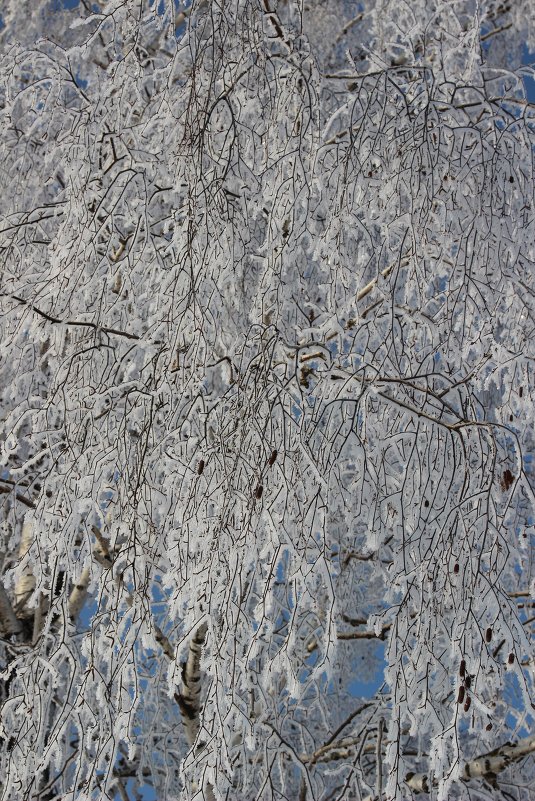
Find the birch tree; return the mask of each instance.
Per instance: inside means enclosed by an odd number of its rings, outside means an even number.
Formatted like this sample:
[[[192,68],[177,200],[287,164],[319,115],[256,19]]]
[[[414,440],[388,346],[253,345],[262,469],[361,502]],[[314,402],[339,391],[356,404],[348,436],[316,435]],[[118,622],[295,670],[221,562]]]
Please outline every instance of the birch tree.
[[[160,801],[380,801],[535,798],[533,632],[535,592],[533,492],[535,186],[535,107],[525,93],[532,71],[524,62],[534,36],[531,2],[346,0],[211,0],[184,6],[165,0],[83,0],[76,6],[6,0],[0,34],[0,421],[0,801],[84,801],[156,798]]]

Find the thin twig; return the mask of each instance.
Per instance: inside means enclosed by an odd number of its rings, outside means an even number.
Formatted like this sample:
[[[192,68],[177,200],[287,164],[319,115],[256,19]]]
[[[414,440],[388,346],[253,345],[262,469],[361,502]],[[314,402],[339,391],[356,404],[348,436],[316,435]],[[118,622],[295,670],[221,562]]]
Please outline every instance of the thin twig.
[[[132,340],[139,341],[141,338],[137,335],[131,333],[108,327],[99,325],[92,322],[86,322],[71,320],[64,321],[59,318],[54,317],[45,312],[27,300],[16,295],[8,293],[1,293],[0,297],[7,297],[17,302],[26,306],[38,315],[52,324],[60,324],[72,327],[85,327],[90,328],[96,331],[112,335],[119,336]]]

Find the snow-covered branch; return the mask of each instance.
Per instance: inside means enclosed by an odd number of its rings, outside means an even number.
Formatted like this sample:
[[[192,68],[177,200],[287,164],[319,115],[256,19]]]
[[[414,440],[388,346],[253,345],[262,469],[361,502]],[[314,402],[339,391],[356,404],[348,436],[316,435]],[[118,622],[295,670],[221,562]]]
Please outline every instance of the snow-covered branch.
[[[201,655],[207,632],[207,623],[202,623],[190,639],[187,658],[182,667],[182,684],[179,692],[175,693],[175,699],[180,709],[187,741],[190,746],[194,746],[200,727],[201,697],[202,688],[201,681]]]
[[[485,779],[491,786],[495,786],[497,775],[513,764],[530,755],[535,754],[535,734],[513,743],[506,743],[466,763],[463,768],[460,777],[463,781],[480,778]],[[429,793],[431,785],[428,773],[408,773],[405,778],[405,782],[415,794],[423,793]],[[438,781],[435,780],[434,785],[438,786]]]
[[[0,801],[143,797],[148,782],[159,799],[349,801],[368,794],[399,801],[428,788],[432,800],[487,801],[497,779],[523,801],[535,801],[532,739],[509,745],[535,726],[533,659],[535,473],[533,464],[535,265],[535,120],[526,47],[535,48],[531,1],[361,0],[234,0],[227,2],[153,0],[4,0],[0,13],[0,525]],[[495,747],[462,768],[462,759]]]

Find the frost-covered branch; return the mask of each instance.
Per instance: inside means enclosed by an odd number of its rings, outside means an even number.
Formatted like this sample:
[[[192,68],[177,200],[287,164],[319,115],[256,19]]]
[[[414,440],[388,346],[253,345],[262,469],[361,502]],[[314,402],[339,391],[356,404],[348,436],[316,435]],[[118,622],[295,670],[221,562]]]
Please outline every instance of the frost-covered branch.
[[[505,746],[468,764],[472,783],[454,773],[463,758],[534,730],[533,625],[535,472],[533,466],[535,264],[535,128],[524,45],[535,46],[530,2],[416,0],[412,3],[333,0],[235,0],[225,3],[134,0],[58,3],[47,0],[3,0],[0,36],[0,702],[2,801],[18,798],[129,797],[149,783],[159,799],[348,801],[368,793],[399,801],[431,782],[429,796],[481,801],[509,759],[512,795],[535,801],[534,760],[515,757],[529,746]]]
[[[513,743],[507,743],[466,763],[461,771],[461,780],[466,781],[478,778],[486,779],[491,786],[495,786],[497,775],[516,762],[535,753],[535,734]],[[428,774],[422,773],[408,773],[404,780],[415,794],[430,792],[430,782]]]
[[[182,667],[182,684],[179,692],[175,693],[175,699],[180,709],[187,741],[190,746],[194,746],[200,727],[201,697],[202,690],[200,665],[202,649],[205,641],[208,627],[207,623],[202,623],[190,639],[187,658]]]

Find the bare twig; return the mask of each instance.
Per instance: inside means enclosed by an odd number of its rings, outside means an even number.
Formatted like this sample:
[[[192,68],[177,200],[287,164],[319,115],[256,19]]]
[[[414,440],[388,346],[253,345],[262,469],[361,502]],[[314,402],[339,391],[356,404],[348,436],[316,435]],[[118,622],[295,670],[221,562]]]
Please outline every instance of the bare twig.
[[[105,326],[101,326],[93,322],[89,322],[70,320],[65,321],[50,315],[39,308],[29,301],[14,294],[2,293],[0,297],[7,297],[29,308],[35,313],[52,324],[59,324],[72,327],[84,327],[108,334],[123,337],[132,340],[140,341],[140,337],[134,334]]]

